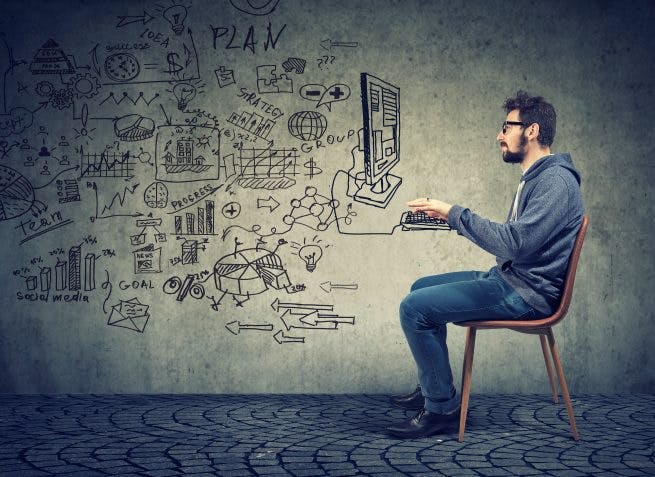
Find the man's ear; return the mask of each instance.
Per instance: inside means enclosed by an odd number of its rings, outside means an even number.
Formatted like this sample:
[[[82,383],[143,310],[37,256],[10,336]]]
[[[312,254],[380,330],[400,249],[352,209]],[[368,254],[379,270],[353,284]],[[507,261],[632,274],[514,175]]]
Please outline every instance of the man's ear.
[[[529,140],[533,140],[537,141],[539,134],[540,130],[539,128],[539,124],[535,122],[535,123],[530,124],[527,128],[527,139]]]

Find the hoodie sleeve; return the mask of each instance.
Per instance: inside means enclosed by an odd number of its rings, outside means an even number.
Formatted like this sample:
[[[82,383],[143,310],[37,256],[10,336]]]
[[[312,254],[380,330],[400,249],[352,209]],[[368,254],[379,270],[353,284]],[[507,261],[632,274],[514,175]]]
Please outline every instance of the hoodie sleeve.
[[[526,203],[517,220],[503,223],[496,223],[482,217],[459,205],[454,205],[451,209],[448,216],[448,222],[450,226],[469,239],[486,251],[502,259],[514,261],[531,254],[539,249],[552,237],[566,226],[569,196],[566,182],[561,176],[557,175],[550,180],[540,180],[530,192],[526,199],[520,201]]]

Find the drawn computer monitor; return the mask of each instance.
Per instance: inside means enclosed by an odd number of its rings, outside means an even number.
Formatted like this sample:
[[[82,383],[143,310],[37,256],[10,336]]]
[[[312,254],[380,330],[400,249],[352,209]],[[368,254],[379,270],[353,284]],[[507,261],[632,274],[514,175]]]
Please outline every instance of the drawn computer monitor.
[[[395,86],[367,73],[361,73],[361,91],[363,118],[363,145],[365,181],[354,196],[355,200],[374,206],[382,208],[386,207],[402,182],[401,178],[390,173],[391,169],[400,161],[400,132],[399,89]]]

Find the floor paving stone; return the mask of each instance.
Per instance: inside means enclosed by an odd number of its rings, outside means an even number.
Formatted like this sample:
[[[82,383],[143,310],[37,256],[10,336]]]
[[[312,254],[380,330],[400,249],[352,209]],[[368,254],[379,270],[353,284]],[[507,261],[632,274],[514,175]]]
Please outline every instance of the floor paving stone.
[[[464,443],[458,443],[456,433],[411,440],[392,439],[383,428],[412,414],[408,411],[390,407],[385,395],[0,395],[0,475],[14,477],[66,475],[75,476],[113,475],[162,477],[187,475],[250,476],[403,476],[544,476],[555,477],[600,476],[655,476],[655,395],[575,395],[574,406],[581,438],[577,443],[571,439],[566,410],[545,395],[472,396]]]

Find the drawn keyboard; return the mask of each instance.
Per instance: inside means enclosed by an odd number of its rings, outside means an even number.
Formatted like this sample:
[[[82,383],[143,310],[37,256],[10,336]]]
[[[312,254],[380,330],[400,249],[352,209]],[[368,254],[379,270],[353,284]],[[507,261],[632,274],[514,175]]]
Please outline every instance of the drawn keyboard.
[[[451,230],[451,228],[446,221],[441,219],[430,217],[424,212],[417,212],[407,211],[402,214],[400,222],[403,231],[414,230]]]

